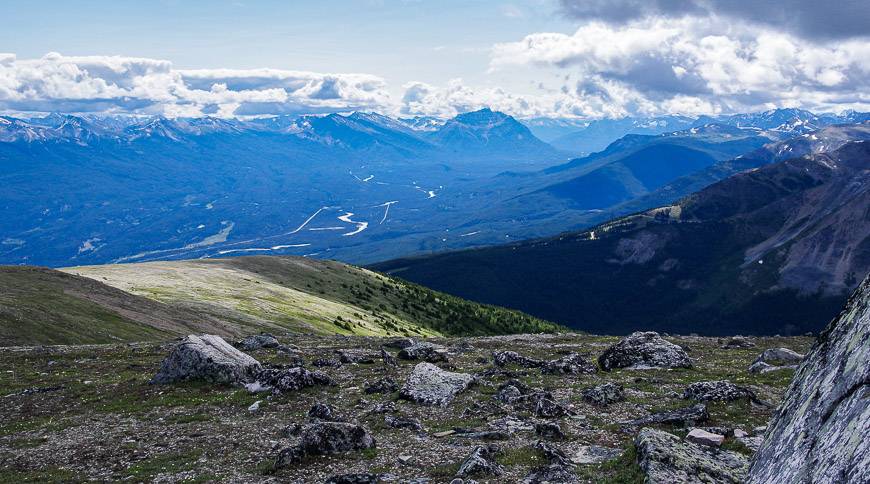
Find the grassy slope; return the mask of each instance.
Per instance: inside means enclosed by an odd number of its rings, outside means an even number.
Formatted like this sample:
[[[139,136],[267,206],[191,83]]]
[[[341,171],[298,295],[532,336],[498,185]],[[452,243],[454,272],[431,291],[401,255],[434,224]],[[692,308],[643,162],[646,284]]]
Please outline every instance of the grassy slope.
[[[47,269],[28,267],[0,267],[0,345],[80,343],[97,343],[164,338],[170,334],[169,328],[178,322],[176,315],[159,303],[136,297],[92,280]],[[164,317],[163,329],[146,323],[148,314],[158,314]]]
[[[258,256],[227,259],[74,267],[63,271],[94,279],[127,292],[196,314],[205,319],[222,322],[224,333],[235,336],[263,330],[294,333],[380,335],[477,335],[560,330],[558,326],[521,313],[470,302],[387,277],[371,271],[335,262],[289,257]]]

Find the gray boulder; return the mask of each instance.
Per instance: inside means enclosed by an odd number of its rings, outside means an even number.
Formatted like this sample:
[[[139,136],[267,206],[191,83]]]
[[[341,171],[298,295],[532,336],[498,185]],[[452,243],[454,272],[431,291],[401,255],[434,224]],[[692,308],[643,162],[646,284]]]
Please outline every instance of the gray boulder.
[[[335,350],[340,362],[346,364],[369,364],[374,363],[374,359],[381,355],[375,355],[370,352],[363,350],[357,350],[343,349],[341,350]]]
[[[803,483],[866,483],[870,470],[870,440],[866,437],[870,429],[870,328],[870,277],[867,277],[852,296],[843,311],[833,320],[819,337],[796,372],[794,378],[769,426],[764,440],[754,458],[747,482],[752,484],[788,482]]]
[[[374,382],[365,384],[364,392],[367,394],[384,393],[391,393],[397,391],[399,388],[397,383],[390,377],[384,377]]]
[[[430,362],[434,362],[447,361],[447,349],[442,346],[427,342],[420,342],[404,348],[399,351],[398,358],[406,360],[424,360]]]
[[[787,348],[771,348],[765,350],[756,358],[755,363],[762,362],[777,366],[781,366],[793,364],[799,364],[805,356]]]
[[[236,349],[220,337],[215,335],[189,335],[173,349],[169,356],[164,359],[158,372],[150,382],[158,384],[165,384],[190,380],[197,380],[225,384],[241,384],[253,382],[262,369],[260,363],[252,357]]]
[[[755,394],[750,390],[744,387],[736,385],[728,381],[721,380],[719,381],[712,381],[696,382],[689,385],[684,391],[682,398],[700,401],[732,401],[745,398],[756,400]]]
[[[635,440],[638,456],[638,462],[645,474],[645,483],[651,484],[696,483],[741,483],[745,479],[749,466],[748,458],[735,452],[711,448],[682,440],[673,434],[650,428],[642,428]]]
[[[280,451],[274,466],[279,469],[298,462],[309,456],[316,455],[327,455],[376,447],[375,441],[367,429],[357,424],[341,422],[317,422],[305,426],[300,433],[298,443]]]
[[[492,355],[495,365],[502,367],[511,364],[528,368],[538,367],[542,366],[544,362],[540,360],[526,357],[514,351],[493,351]]]
[[[684,349],[663,339],[655,332],[635,332],[607,349],[598,359],[600,367],[607,371],[617,368],[633,368],[637,369],[650,368],[692,368],[692,362]]]
[[[278,340],[274,335],[267,333],[261,333],[261,334],[249,336],[237,343],[237,346],[241,349],[247,351],[251,351],[263,348],[278,348],[280,345]]]
[[[445,405],[454,399],[456,394],[466,389],[475,380],[471,374],[448,372],[430,363],[423,362],[416,365],[399,393],[404,398],[425,405]]]
[[[272,389],[273,393],[278,394],[283,392],[296,391],[306,388],[320,385],[325,386],[336,385],[335,381],[327,375],[318,371],[310,371],[302,367],[295,367],[286,369],[268,369],[261,371],[257,378],[257,382],[264,388]]]
[[[583,390],[581,394],[584,400],[595,405],[604,406],[625,400],[625,393],[622,385],[614,383],[608,383]]]

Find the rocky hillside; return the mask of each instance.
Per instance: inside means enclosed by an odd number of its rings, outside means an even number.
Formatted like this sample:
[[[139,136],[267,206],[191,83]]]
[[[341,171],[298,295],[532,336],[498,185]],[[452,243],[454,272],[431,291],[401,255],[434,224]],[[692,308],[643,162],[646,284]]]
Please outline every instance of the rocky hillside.
[[[100,480],[179,482],[405,482],[416,479],[450,483],[455,477],[482,482],[578,482],[615,483],[666,482],[667,476],[687,476],[711,482],[736,482],[745,476],[750,455],[791,378],[794,361],[813,344],[810,338],[750,338],[660,337],[650,332],[623,339],[575,334],[429,339],[425,341],[385,338],[304,335],[248,338],[237,350],[216,337],[192,337],[179,344],[137,344],[6,349],[0,353],[0,365],[11,372],[0,383],[0,482]],[[761,360],[786,366],[759,371]],[[778,364],[773,357],[792,360]]]
[[[870,150],[870,143],[854,142],[833,151],[786,160],[732,176],[672,205],[617,219],[587,231],[518,244],[375,264],[376,269],[469,299],[504,305],[590,332],[626,333],[639,328],[685,333],[718,334],[798,334],[820,330],[839,311],[848,294],[870,270]]]
[[[78,267],[57,271],[49,269],[12,266],[0,267],[0,340],[3,345],[97,343],[128,341],[164,340],[181,335],[204,332],[231,338],[262,331],[280,334],[300,333],[362,335],[471,335],[558,331],[558,326],[515,311],[473,303],[349,265],[303,258],[261,256],[224,259]]]

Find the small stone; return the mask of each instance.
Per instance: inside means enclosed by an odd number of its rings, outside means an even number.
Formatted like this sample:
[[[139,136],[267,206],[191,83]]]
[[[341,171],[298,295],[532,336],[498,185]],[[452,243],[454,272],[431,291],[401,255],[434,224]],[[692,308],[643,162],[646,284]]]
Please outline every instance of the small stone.
[[[483,446],[478,446],[472,452],[463,462],[460,466],[455,476],[456,477],[464,478],[472,476],[499,476],[503,474],[503,467],[493,460],[493,452],[490,448]]]
[[[385,424],[393,428],[406,429],[410,429],[420,433],[424,430],[422,424],[417,419],[404,417],[398,417],[390,415],[385,415],[384,420]]]
[[[557,440],[561,440],[565,438],[565,435],[562,430],[560,426],[556,423],[546,422],[535,424],[535,431],[538,436],[549,439]]]
[[[734,437],[737,438],[748,437],[749,435],[748,433],[741,429],[737,428],[738,429],[734,429],[733,434]]]
[[[360,350],[336,350],[336,354],[338,354],[340,362],[346,364],[369,364],[374,363],[374,359],[376,356],[366,351]]]
[[[327,404],[319,402],[316,402],[309,410],[307,414],[310,419],[314,419],[326,421],[340,421],[333,407]]]
[[[719,447],[724,442],[725,438],[723,435],[716,434],[697,428],[689,432],[690,433],[686,436],[686,440],[698,444],[714,447]]]
[[[364,473],[360,473],[356,474],[347,474],[329,477],[325,484],[376,484],[382,481],[380,474]]]
[[[407,465],[411,463],[413,459],[414,458],[410,455],[401,455],[396,459],[398,460],[400,464]]]
[[[445,430],[447,431],[442,431],[434,433],[432,435],[439,438],[446,437],[454,434],[457,432],[454,430]]]
[[[290,391],[295,391],[305,388],[319,385],[328,386],[335,385],[335,382],[326,374],[316,371],[310,371],[301,367],[295,367],[287,369],[267,369],[262,371],[257,377],[258,382],[263,386],[272,388],[273,392],[277,394]]]
[[[259,410],[261,402],[262,401],[258,400],[248,407],[248,411],[251,413],[255,413]]]

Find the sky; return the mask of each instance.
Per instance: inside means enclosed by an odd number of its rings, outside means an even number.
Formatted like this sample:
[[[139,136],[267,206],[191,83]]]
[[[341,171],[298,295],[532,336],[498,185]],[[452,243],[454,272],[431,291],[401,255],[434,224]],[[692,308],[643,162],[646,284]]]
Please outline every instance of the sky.
[[[463,0],[227,1],[169,0],[5,1],[0,22],[0,112],[47,112],[160,114],[170,116],[245,116],[365,110],[400,116],[446,116],[487,106],[522,118],[539,117],[595,119],[668,114],[696,115],[752,111],[781,107],[801,107],[817,111],[870,110],[870,2],[859,0],[828,2],[797,0]]]

